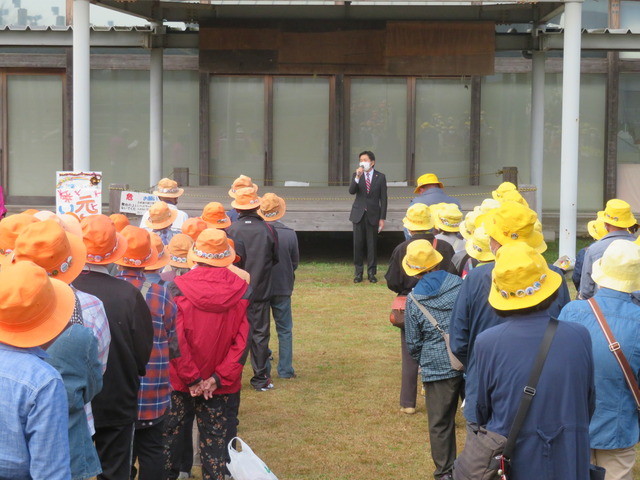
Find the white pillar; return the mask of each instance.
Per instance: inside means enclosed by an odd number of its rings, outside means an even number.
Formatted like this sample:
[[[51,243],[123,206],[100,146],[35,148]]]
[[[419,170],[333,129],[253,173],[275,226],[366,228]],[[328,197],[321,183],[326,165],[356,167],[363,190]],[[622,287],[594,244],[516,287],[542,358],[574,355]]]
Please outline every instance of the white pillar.
[[[561,144],[560,201],[559,248],[559,256],[565,255],[574,260],[576,253],[577,197],[579,162],[579,111],[580,87],[581,33],[581,23],[582,3],[578,1],[570,1],[565,4],[565,13],[563,63],[562,139]]]
[[[73,171],[90,171],[90,166],[90,43],[90,5],[89,0],[73,0],[73,132]]]
[[[155,186],[162,177],[163,135],[163,48],[152,48],[150,54],[150,136],[149,143],[150,147],[149,186]],[[156,30],[161,27],[161,23],[151,23]]]
[[[531,155],[530,174],[531,182],[536,188],[535,204],[533,207],[538,214],[538,218],[542,221],[543,176],[544,138],[544,97],[545,75],[545,53],[541,51],[533,51],[532,62],[531,126]]]

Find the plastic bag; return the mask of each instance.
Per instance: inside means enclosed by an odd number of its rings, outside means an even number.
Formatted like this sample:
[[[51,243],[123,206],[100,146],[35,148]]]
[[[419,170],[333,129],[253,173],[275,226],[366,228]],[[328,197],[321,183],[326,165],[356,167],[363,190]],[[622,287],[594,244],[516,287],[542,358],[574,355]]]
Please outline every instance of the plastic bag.
[[[243,440],[238,437],[234,437],[228,444],[228,449],[230,461],[227,465],[228,469],[234,480],[278,480],[276,476],[268,467],[252,450]],[[233,446],[234,439],[241,445],[241,451],[236,450]]]

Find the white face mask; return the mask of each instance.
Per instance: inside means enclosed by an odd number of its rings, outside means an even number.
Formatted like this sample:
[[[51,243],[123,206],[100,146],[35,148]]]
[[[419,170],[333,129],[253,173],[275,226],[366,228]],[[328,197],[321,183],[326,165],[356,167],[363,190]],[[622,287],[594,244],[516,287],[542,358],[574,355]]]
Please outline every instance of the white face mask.
[[[369,162],[360,162],[359,165],[361,167],[367,172],[371,170],[372,166],[373,165]]]

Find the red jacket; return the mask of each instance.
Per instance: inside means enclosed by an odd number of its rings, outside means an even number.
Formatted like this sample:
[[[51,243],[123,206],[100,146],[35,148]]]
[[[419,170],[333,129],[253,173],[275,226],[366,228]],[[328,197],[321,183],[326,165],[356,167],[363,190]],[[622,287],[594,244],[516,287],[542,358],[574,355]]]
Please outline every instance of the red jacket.
[[[249,329],[246,313],[248,302],[248,286],[246,282],[226,268],[200,266],[177,278],[170,286],[178,310],[176,324],[178,337],[179,353],[170,361],[170,378],[172,389],[189,393],[189,387],[212,376],[216,379],[217,387],[215,394],[226,394],[238,392],[241,387],[241,377],[245,350]]]

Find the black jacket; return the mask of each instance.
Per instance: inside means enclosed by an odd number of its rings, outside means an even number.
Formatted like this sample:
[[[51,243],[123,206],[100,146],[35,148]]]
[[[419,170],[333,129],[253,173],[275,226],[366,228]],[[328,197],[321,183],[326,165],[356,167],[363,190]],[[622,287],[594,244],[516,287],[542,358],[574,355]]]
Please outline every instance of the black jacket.
[[[271,294],[271,273],[273,265],[278,263],[278,238],[276,230],[261,218],[255,211],[240,214],[238,220],[230,225],[227,230],[228,236],[236,242],[243,242],[246,253],[246,258],[244,262],[244,269],[251,275],[250,284],[253,289],[252,301],[265,301],[269,299]]]
[[[384,174],[374,169],[369,193],[366,192],[366,187],[365,172],[360,178],[358,182],[355,181],[355,173],[353,174],[348,193],[356,195],[350,214],[349,220],[354,223],[359,223],[365,214],[368,222],[372,225],[377,225],[380,219],[386,219],[387,207],[387,185],[386,178]]]
[[[299,253],[297,236],[294,230],[279,221],[268,222],[268,224],[277,231],[279,247],[279,262],[273,267],[272,274],[272,296],[278,295],[291,296],[294,288],[295,274],[299,261]]]
[[[111,337],[107,367],[103,377],[103,387],[101,392],[92,399],[92,406],[96,427],[115,426],[133,424],[137,418],[138,391],[140,385],[139,376],[144,376],[152,348],[154,331],[151,314],[145,300],[137,288],[127,282],[99,272],[82,272],[73,283],[77,289],[95,296],[103,302],[109,325]]]

